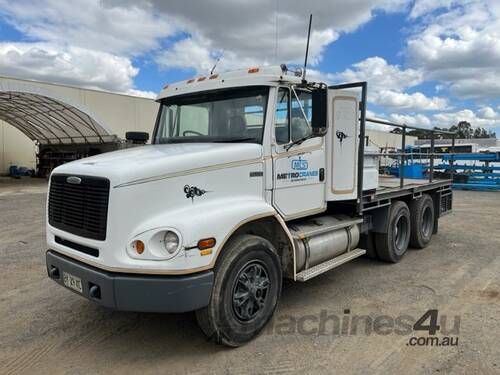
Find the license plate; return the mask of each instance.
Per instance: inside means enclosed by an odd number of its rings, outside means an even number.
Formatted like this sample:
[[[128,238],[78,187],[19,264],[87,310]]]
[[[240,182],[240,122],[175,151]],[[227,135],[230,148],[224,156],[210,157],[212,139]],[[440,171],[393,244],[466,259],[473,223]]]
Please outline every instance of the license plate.
[[[63,273],[63,281],[65,286],[78,292],[81,293],[83,292],[82,284],[81,279],[68,273],[64,272]]]

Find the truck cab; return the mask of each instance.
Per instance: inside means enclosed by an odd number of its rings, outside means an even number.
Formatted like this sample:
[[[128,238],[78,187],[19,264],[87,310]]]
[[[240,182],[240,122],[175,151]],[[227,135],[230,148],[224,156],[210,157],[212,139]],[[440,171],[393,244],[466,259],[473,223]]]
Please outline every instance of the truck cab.
[[[278,303],[283,278],[303,282],[367,253],[378,252],[381,259],[393,262],[400,261],[410,242],[424,248],[436,232],[438,216],[452,208],[449,181],[397,189],[389,196],[376,194],[380,188],[377,162],[365,163],[364,143],[364,102],[357,92],[305,81],[302,71],[292,72],[283,65],[278,67],[261,67],[199,77],[165,86],[157,99],[160,106],[150,145],[103,154],[62,165],[51,173],[47,207],[47,271],[52,280],[93,301],[119,311],[178,312],[195,311],[202,331],[216,341],[231,346],[238,346],[256,336],[271,317]]]

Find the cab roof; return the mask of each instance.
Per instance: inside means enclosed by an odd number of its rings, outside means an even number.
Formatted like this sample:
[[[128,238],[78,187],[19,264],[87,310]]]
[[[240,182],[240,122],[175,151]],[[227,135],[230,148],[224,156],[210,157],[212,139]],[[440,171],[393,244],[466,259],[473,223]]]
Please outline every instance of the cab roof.
[[[301,83],[302,79],[300,75],[296,75],[293,71],[284,70],[279,66],[263,66],[231,71],[204,76],[200,76],[170,84],[165,85],[156,100],[159,101],[165,98],[180,95],[210,90],[234,87],[249,86],[274,86],[280,84],[297,84]]]

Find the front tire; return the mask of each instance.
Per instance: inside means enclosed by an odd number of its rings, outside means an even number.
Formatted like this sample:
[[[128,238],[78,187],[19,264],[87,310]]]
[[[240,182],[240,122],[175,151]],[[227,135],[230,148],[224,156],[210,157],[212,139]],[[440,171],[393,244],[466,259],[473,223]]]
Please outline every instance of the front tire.
[[[252,235],[242,235],[230,240],[216,266],[214,283],[210,302],[208,306],[196,312],[197,321],[200,327],[207,336],[214,339],[218,343],[233,347],[238,347],[257,336],[271,318],[277,306],[282,287],[282,273],[279,259],[273,245],[265,239]]]

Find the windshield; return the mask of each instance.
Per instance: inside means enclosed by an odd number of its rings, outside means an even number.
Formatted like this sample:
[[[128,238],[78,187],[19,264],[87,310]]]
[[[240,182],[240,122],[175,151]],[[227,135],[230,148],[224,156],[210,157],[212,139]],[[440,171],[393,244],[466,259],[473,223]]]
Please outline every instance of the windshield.
[[[154,143],[213,142],[235,142],[262,143],[262,138],[265,121],[269,87],[244,87],[246,88],[228,89],[197,93],[190,95],[168,98],[161,102],[160,113]]]

